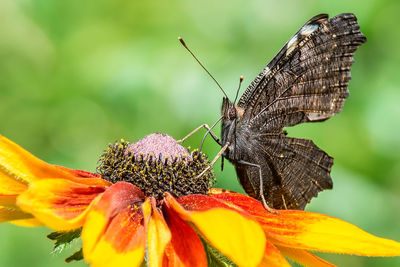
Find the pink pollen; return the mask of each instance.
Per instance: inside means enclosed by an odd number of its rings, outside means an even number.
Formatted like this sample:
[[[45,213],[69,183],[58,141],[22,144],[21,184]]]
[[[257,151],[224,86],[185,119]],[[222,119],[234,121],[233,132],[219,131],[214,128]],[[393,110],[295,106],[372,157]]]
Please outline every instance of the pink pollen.
[[[153,155],[153,160],[158,160],[161,154],[161,159],[163,162],[167,156],[168,158],[166,163],[171,164],[176,157],[178,161],[183,160],[187,162],[192,160],[190,153],[173,138],[169,135],[157,133],[153,133],[141,139],[134,143],[129,145],[126,149],[125,154],[126,156],[130,151],[136,158],[142,153],[145,160],[149,160],[149,155]]]

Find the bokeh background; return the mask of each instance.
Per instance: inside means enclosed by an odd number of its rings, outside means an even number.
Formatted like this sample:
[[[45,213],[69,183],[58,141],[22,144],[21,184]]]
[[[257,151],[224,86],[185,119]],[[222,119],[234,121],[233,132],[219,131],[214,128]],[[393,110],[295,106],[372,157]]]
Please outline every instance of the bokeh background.
[[[369,41],[356,52],[350,85],[350,96],[340,114],[323,123],[305,124],[287,129],[291,136],[309,138],[336,159],[332,171],[335,189],[322,193],[308,206],[308,210],[331,215],[353,223],[376,235],[400,241],[400,77],[399,73],[400,53],[400,40],[398,17],[400,13],[400,0],[350,1],[346,0],[328,1],[311,0],[249,1],[189,1],[185,0],[163,1],[92,1],[0,0],[0,133],[19,144],[46,161],[72,168],[94,171],[99,156],[109,143],[123,138],[133,141],[153,132],[167,133],[178,139],[202,123],[212,124],[220,115],[222,95],[213,82],[177,41],[177,36],[183,36],[188,44],[230,95],[234,96],[240,75],[244,75],[245,87],[302,24],[317,13],[327,13],[332,16],[342,12],[354,12],[357,16],[363,32]],[[46,228],[24,228],[1,223],[0,228],[0,266],[53,266],[68,266],[62,260],[73,252],[74,248],[61,255],[49,255],[53,244],[44,236],[51,231]],[[367,258],[352,256],[320,254],[324,258],[342,266],[400,266],[400,259]],[[231,164],[227,163],[222,173],[217,162],[215,169],[219,187],[242,192]],[[218,152],[219,147],[209,138],[204,149],[212,157]],[[186,145],[199,146],[203,134],[199,133],[189,140]],[[69,266],[87,266],[83,261]]]

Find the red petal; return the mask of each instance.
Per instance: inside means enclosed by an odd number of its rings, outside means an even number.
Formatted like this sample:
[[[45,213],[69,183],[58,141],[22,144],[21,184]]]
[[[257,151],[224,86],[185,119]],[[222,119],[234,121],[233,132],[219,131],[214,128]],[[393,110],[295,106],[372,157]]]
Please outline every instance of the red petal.
[[[208,195],[216,199],[224,201],[226,203],[230,203],[234,205],[243,209],[253,215],[262,214],[266,214],[266,210],[265,209],[259,201],[255,199],[245,195],[238,193],[212,193]]]
[[[176,254],[179,258],[182,263],[186,266],[207,266],[207,260],[203,245],[200,239],[197,235],[195,231],[184,221],[180,217],[174,210],[167,205],[163,205],[163,212],[164,216],[172,235],[171,244]]]
[[[245,216],[249,218],[249,214],[248,214],[241,209],[235,206],[229,205],[229,203],[228,203],[206,195],[194,194],[192,195],[188,195],[177,198],[177,200],[182,207],[186,210],[191,211],[205,211],[214,208],[220,208],[233,210],[240,213]]]

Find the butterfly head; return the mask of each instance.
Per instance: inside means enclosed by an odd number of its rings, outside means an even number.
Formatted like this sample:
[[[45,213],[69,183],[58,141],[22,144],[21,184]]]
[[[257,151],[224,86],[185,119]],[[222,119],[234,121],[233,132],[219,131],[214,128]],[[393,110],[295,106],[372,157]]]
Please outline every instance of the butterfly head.
[[[228,98],[224,97],[223,100],[222,104],[221,113],[223,117],[223,121],[232,121],[237,118],[237,112],[234,105]]]
[[[237,106],[228,99],[229,98],[224,97],[223,99],[221,112],[223,117],[221,130],[222,144],[225,145],[228,141],[230,144],[225,153],[225,155],[229,160],[233,159],[232,156],[234,152],[236,139],[236,132],[237,126],[240,121],[244,111],[243,109]]]
[[[228,98],[224,97],[223,100],[221,112],[223,117],[223,121],[232,121],[240,119],[243,116],[244,110],[230,101]]]

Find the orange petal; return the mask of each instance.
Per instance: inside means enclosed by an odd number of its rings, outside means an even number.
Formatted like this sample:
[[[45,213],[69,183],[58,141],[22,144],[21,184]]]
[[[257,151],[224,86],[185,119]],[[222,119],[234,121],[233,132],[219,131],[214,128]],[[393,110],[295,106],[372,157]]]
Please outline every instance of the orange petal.
[[[18,208],[16,208],[4,207],[0,206],[0,222],[4,222],[16,220],[25,219],[29,219],[33,217],[31,214],[23,212],[23,211]]]
[[[254,199],[237,193],[225,194],[213,194],[212,197],[229,202],[242,208],[254,216],[262,225],[267,236],[268,240],[272,241],[275,245],[294,248],[337,253],[352,254],[364,256],[400,256],[400,243],[390,240],[374,236],[347,222],[325,215],[302,211],[286,210],[279,210],[277,215],[266,211],[261,203]]]
[[[84,258],[90,263],[92,267],[129,267],[140,266],[144,258],[145,244],[146,237],[141,206],[144,201],[144,193],[138,188],[129,183],[124,182],[120,182],[111,186],[100,198],[96,199],[87,215],[82,234]]]
[[[171,239],[171,234],[165,221],[161,214],[159,212],[156,206],[155,199],[153,198],[148,198],[145,202],[142,207],[146,225],[147,239],[147,262],[149,267],[155,267],[162,266],[164,254],[164,250]]]
[[[16,202],[16,198],[17,200],[18,195],[4,195],[0,194],[0,206],[10,207],[11,208],[15,208],[17,207]]]
[[[179,260],[185,266],[207,266],[207,260],[203,245],[200,239],[194,230],[189,226],[187,222],[183,221],[178,213],[168,205],[163,206],[163,212],[164,216],[172,235],[171,243],[173,250],[169,251],[168,259],[171,264],[174,258],[171,254],[175,253]]]
[[[223,254],[240,266],[257,266],[261,261],[264,254],[266,243],[266,239],[263,231],[259,224],[243,212],[226,205],[222,202],[204,195],[192,195],[180,197],[177,202],[171,195],[167,194],[166,199],[169,205],[185,220],[190,221],[208,242]]]
[[[94,178],[80,179],[91,183],[89,184],[95,184],[93,180],[97,180],[98,185],[90,185],[78,183],[63,179],[50,179],[40,180],[32,183],[28,189],[17,198],[17,205],[24,211],[32,214],[38,219],[50,228],[57,230],[69,230],[81,227],[87,211],[90,204],[97,196],[105,191],[106,187],[102,185],[103,180]]]
[[[101,178],[101,175],[81,170],[77,170],[68,168],[62,166],[54,165],[56,167],[60,169],[70,173],[71,174],[76,177],[85,178]]]
[[[278,247],[281,252],[287,257],[299,263],[304,266],[313,267],[332,267],[337,266],[324,260],[305,250],[292,248],[284,247]]]
[[[263,258],[261,264],[257,267],[275,267],[273,266],[280,267],[286,267],[284,266],[290,267],[290,265],[287,261],[282,255],[280,251],[271,243],[267,241],[265,250]]]
[[[0,222],[6,222],[16,220],[29,219],[33,217],[34,216],[30,214],[23,211],[16,205],[16,201],[17,195],[0,195]]]
[[[178,256],[173,247],[171,241],[166,247],[164,252],[163,267],[182,267],[189,266],[184,264],[183,263]]]
[[[23,183],[27,183],[31,182],[37,178],[42,178],[55,177],[60,178],[68,177],[73,176],[53,165],[47,163],[37,158],[23,148],[4,137],[5,136],[0,135],[0,169],[9,176]]]

